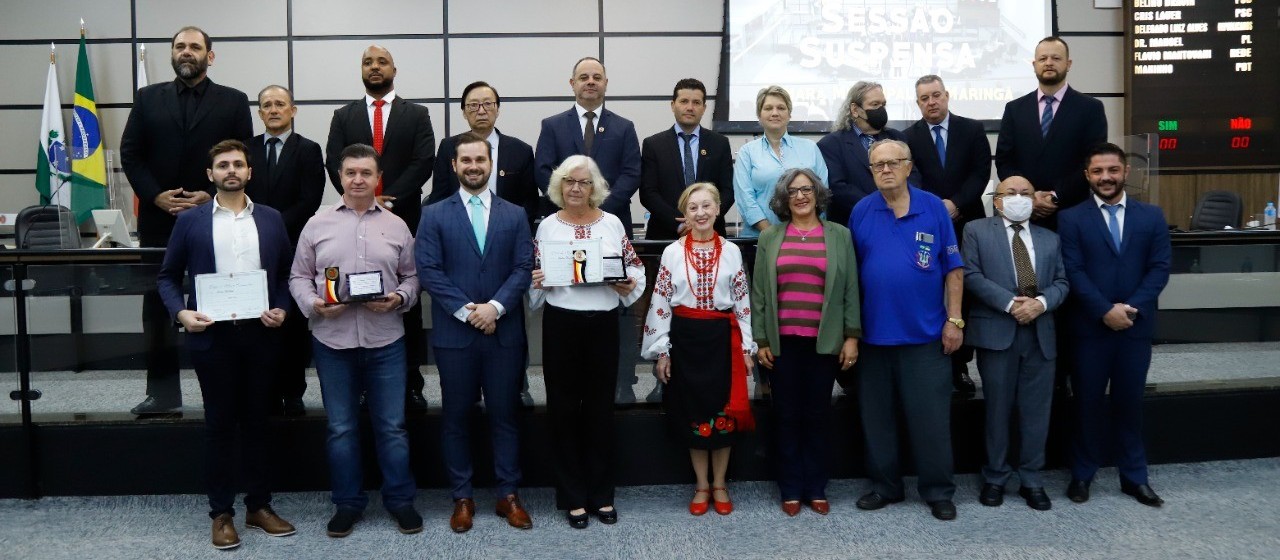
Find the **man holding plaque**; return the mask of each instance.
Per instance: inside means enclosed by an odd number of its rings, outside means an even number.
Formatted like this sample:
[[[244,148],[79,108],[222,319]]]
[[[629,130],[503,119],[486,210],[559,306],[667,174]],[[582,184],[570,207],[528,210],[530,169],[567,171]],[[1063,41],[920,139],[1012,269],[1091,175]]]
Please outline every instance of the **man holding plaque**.
[[[383,503],[404,535],[422,531],[422,518],[413,507],[416,485],[409,464],[409,448],[405,425],[405,329],[400,316],[417,302],[419,287],[414,264],[413,239],[404,221],[374,201],[380,178],[379,156],[372,146],[357,143],[341,150],[339,175],[343,192],[340,202],[315,214],[304,227],[298,243],[288,286],[302,313],[310,319],[314,358],[328,420],[327,449],[335,514],[328,523],[328,535],[335,538],[348,537],[369,501],[363,490],[362,455],[359,437],[360,395],[365,394],[381,474]]]
[[[157,280],[158,290],[170,316],[186,328],[186,344],[201,387],[205,416],[206,442],[206,472],[214,548],[235,548],[241,544],[234,525],[235,439],[240,436],[247,527],[257,528],[274,537],[294,534],[295,528],[272,512],[270,501],[266,421],[278,354],[279,330],[289,305],[288,279],[291,246],[281,213],[267,206],[255,205],[243,192],[251,175],[246,146],[238,140],[222,140],[209,151],[211,164],[206,174],[217,190],[212,202],[178,214]],[[183,301],[183,274],[196,289]]]
[[[461,190],[424,210],[417,231],[415,252],[419,281],[430,295],[434,329],[431,337],[439,369],[442,394],[443,454],[455,504],[449,526],[457,533],[471,529],[474,512],[470,434],[472,404],[483,394],[491,431],[498,499],[494,510],[513,527],[529,530],[533,523],[516,495],[520,478],[517,413],[525,362],[526,342],[522,302],[531,280],[532,245],[524,209],[495,195],[488,186],[492,168],[491,147],[486,139],[472,132],[457,136],[452,166]]]

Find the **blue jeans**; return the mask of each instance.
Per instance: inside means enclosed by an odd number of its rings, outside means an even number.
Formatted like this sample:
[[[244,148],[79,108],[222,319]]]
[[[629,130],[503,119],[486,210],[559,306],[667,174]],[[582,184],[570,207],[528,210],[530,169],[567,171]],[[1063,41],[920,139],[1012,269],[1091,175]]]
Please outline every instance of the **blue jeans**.
[[[389,511],[412,505],[416,491],[416,484],[410,467],[409,446],[405,428],[404,409],[406,385],[404,343],[403,338],[380,348],[333,349],[313,338],[313,354],[328,420],[327,450],[332,490],[332,502],[340,508],[363,511],[369,501],[362,489],[363,479],[361,449],[359,437],[360,395],[365,392],[378,461],[382,474],[382,494],[384,505]]]

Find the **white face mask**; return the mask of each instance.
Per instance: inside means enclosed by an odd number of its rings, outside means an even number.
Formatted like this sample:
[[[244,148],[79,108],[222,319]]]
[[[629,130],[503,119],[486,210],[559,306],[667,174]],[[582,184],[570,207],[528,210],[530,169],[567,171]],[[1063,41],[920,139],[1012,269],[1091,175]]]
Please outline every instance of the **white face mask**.
[[[1031,217],[1033,206],[1032,197],[1020,195],[1007,195],[1002,198],[1003,216],[1012,222],[1019,223],[1027,221]]]

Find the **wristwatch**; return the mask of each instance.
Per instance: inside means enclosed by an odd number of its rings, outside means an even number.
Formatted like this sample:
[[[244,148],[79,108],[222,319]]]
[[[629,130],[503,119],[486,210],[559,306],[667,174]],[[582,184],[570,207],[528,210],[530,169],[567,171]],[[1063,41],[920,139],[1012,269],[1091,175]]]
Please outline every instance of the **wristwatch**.
[[[953,324],[958,328],[964,330],[966,323],[962,318],[948,318],[946,322]]]

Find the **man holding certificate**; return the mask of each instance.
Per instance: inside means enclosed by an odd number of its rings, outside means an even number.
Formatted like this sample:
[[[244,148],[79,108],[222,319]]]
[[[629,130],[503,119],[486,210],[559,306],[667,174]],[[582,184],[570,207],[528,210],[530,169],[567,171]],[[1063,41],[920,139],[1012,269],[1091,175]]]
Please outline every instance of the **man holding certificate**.
[[[255,205],[243,192],[251,174],[245,145],[238,140],[223,140],[210,149],[211,164],[206,174],[217,189],[212,202],[179,214],[157,279],[158,291],[170,315],[186,329],[186,342],[201,388],[205,413],[206,441],[206,471],[214,548],[235,548],[241,544],[234,525],[235,439],[239,434],[245,487],[246,527],[257,528],[274,537],[294,534],[294,527],[276,515],[270,507],[266,420],[278,356],[278,328],[285,318],[289,295],[287,281],[292,250],[281,214],[270,207]],[[183,274],[190,279],[195,292],[183,301]]]
[[[434,329],[431,338],[439,368],[442,397],[442,450],[455,504],[449,527],[457,533],[471,529],[474,512],[470,434],[472,405],[483,394],[490,425],[497,486],[496,513],[514,527],[527,530],[533,525],[517,494],[520,477],[517,415],[525,362],[526,341],[522,303],[531,281],[532,247],[524,209],[495,195],[488,185],[492,170],[491,147],[484,137],[470,132],[457,136],[452,165],[460,190],[424,210],[417,230],[415,251],[419,282],[430,295]]]
[[[299,239],[288,286],[302,313],[309,318],[313,339],[313,353],[328,419],[327,448],[335,513],[327,525],[328,535],[335,538],[348,537],[369,501],[363,490],[362,457],[359,435],[360,394],[366,394],[369,420],[375,439],[377,459],[381,470],[383,503],[404,535],[422,531],[422,518],[412,505],[417,488],[409,464],[409,447],[405,426],[405,329],[400,315],[413,306],[419,295],[411,233],[403,220],[375,203],[375,191],[381,176],[378,153],[369,145],[354,144],[343,149],[339,159],[342,196],[340,203],[323,209],[308,221]]]

